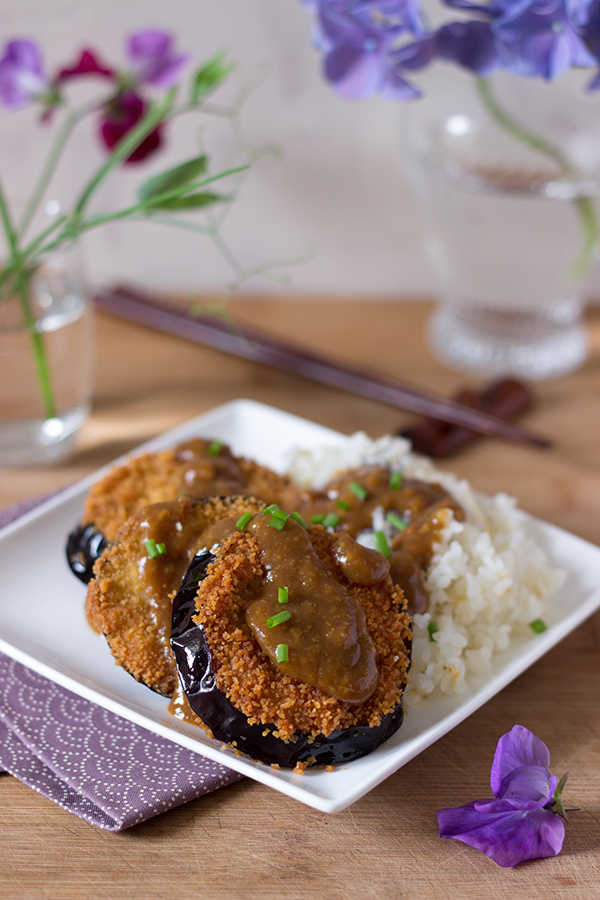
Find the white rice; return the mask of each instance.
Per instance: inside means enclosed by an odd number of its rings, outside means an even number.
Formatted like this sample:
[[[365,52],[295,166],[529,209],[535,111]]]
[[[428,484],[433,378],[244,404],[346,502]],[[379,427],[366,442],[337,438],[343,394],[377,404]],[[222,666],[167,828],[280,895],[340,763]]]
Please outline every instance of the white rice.
[[[338,472],[365,464],[382,464],[409,477],[440,484],[457,500],[466,513],[466,520],[460,523],[450,513],[426,574],[426,585],[430,594],[430,609],[425,615],[415,615],[410,684],[405,696],[407,706],[414,705],[435,692],[459,693],[465,690],[469,673],[485,674],[490,671],[493,654],[508,647],[513,636],[530,632],[529,623],[543,616],[545,606],[564,579],[564,572],[551,567],[545,553],[535,540],[525,516],[517,507],[514,499],[502,493],[490,498],[477,494],[466,481],[436,469],[430,460],[412,453],[410,443],[404,439],[387,436],[372,441],[365,433],[355,433],[344,447],[322,447],[313,451],[300,450],[292,454],[288,471],[301,486],[321,489]],[[390,529],[379,511],[374,514],[374,529]],[[430,639],[428,628],[429,622],[435,622],[440,630]],[[369,545],[370,535],[359,536],[360,542]]]

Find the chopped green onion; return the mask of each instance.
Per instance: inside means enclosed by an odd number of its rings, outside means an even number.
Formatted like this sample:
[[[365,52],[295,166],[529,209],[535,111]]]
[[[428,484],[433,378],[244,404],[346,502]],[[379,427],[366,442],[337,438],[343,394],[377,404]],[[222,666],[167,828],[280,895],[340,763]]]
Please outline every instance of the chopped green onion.
[[[349,503],[343,500],[340,500],[336,502],[336,506],[337,506],[347,511],[350,507]]]
[[[144,545],[148,555],[152,559],[157,558],[167,554],[167,550],[165,544],[161,543],[157,544],[155,540],[152,538],[145,541]]]
[[[209,455],[214,456],[218,455],[223,446],[223,442],[219,440],[214,440],[209,446],[208,451]]]
[[[313,516],[312,516],[310,520],[311,524],[319,524],[323,523],[325,516],[324,514],[317,514]]]
[[[396,471],[391,474],[389,484],[390,489],[400,489],[402,482],[402,472]]]
[[[367,498],[368,494],[367,490],[355,481],[351,481],[348,486],[354,495],[361,501],[363,501]]]
[[[339,523],[341,521],[339,516],[334,513],[330,513],[325,516],[322,523],[325,528],[335,528]]]
[[[279,586],[278,589],[278,602],[281,604],[286,604],[288,601],[288,586]]]
[[[536,633],[541,633],[547,630],[547,626],[545,622],[540,618],[539,618],[529,623],[529,627]]]
[[[392,511],[387,513],[386,518],[387,521],[394,526],[397,530],[402,531],[407,527],[407,522],[398,515]]]
[[[373,539],[376,549],[386,557],[391,557],[392,553],[387,541],[386,537],[383,531],[378,531],[373,533]]]
[[[309,526],[306,522],[298,512],[292,512],[290,516],[304,528],[306,529]]]
[[[249,512],[245,512],[236,523],[236,528],[241,531],[243,531],[245,527],[251,519],[253,515]]]
[[[432,621],[428,623],[427,629],[429,636],[430,641],[434,642],[434,635],[439,631],[439,627],[437,621]]]
[[[276,655],[277,663],[289,663],[288,644],[278,644],[276,648]]]
[[[271,514],[278,508],[277,504],[271,504],[267,506],[262,510],[262,515]]]
[[[287,621],[291,618],[292,614],[289,610],[284,610],[271,617],[267,618],[266,625],[268,628],[272,628]]]
[[[281,531],[284,527],[289,517],[289,514],[277,507],[272,513],[268,523],[269,526]]]

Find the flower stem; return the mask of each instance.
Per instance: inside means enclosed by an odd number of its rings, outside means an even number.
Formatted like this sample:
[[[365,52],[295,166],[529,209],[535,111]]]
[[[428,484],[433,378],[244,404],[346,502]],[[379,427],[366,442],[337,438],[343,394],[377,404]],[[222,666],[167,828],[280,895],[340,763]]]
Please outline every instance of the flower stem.
[[[31,308],[29,292],[29,277],[25,269],[19,253],[16,233],[11,221],[1,184],[0,185],[0,215],[9,248],[9,268],[14,269],[16,286],[20,299],[25,323],[31,337],[35,363],[44,411],[46,418],[52,418],[56,417],[57,412],[45,345],[42,334],[37,331],[35,317]]]
[[[34,358],[44,411],[45,418],[55,418],[57,414],[51,375],[43,336],[36,328],[36,318],[31,307],[30,296],[30,276],[24,268],[19,268],[16,277],[16,284],[22,307],[25,323],[31,337]]]
[[[572,175],[573,168],[567,156],[555,145],[542,136],[526,128],[510,116],[498,103],[492,92],[489,78],[476,78],[477,88],[483,103],[493,120],[505,131],[512,135],[515,139],[550,158],[560,166],[560,178]],[[585,275],[597,256],[600,240],[600,227],[593,199],[589,196],[582,194],[573,200],[574,205],[581,222],[583,233],[583,244],[580,254],[571,267],[573,277],[579,278]]]

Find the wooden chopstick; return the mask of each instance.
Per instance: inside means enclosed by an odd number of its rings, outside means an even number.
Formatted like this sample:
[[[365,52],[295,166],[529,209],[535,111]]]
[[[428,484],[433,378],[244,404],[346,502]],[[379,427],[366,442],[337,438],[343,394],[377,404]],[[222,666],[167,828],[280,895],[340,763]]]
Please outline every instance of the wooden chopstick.
[[[263,364],[268,365],[408,411],[464,427],[476,432],[542,448],[551,447],[551,441],[509,422],[451,400],[439,397],[395,380],[338,360],[334,360],[249,326],[228,323],[216,315],[194,314],[128,287],[119,286],[96,294],[95,302],[98,309],[125,319]]]

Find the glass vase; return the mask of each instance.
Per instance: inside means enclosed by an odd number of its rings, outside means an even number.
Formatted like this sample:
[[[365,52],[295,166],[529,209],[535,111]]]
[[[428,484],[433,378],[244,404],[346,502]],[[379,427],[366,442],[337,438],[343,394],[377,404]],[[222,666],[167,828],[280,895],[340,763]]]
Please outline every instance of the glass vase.
[[[409,110],[407,133],[408,167],[419,210],[424,246],[437,286],[437,307],[429,325],[429,341],[435,355],[452,368],[479,375],[511,375],[532,380],[562,375],[579,367],[587,356],[587,338],[582,319],[587,281],[593,262],[600,167],[600,97],[584,92],[591,73],[569,73],[551,84],[501,74],[483,82],[465,73],[452,73]]]
[[[77,246],[73,244],[41,261],[35,267],[7,277],[0,286],[0,466],[45,465],[59,462],[72,452],[79,431],[89,415],[92,392],[93,340],[93,318],[82,276]]]

